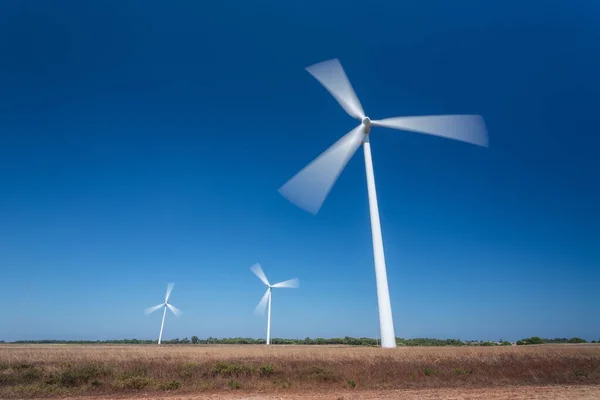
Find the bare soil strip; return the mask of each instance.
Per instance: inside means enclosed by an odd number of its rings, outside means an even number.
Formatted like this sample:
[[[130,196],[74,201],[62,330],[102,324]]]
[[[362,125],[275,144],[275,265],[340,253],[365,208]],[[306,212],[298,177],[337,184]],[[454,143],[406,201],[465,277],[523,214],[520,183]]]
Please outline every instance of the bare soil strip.
[[[107,399],[126,400],[154,399],[159,400],[291,400],[300,400],[304,399],[311,400],[323,399],[332,400],[375,400],[379,399],[386,400],[390,399],[407,400],[460,400],[464,399],[473,400],[585,400],[600,400],[600,386],[526,386],[524,387],[490,388],[455,388],[372,391],[334,391],[317,393],[311,392],[303,392],[274,395],[254,394],[220,393],[197,395],[171,395],[139,394],[135,396],[101,396],[72,398],[72,400],[103,400]]]

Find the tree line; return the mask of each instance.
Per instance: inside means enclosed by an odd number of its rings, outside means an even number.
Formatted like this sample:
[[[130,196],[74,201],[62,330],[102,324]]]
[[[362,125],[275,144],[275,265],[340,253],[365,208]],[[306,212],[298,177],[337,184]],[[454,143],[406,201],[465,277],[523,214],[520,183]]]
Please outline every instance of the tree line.
[[[347,336],[342,338],[314,338],[296,339],[272,338],[270,343],[282,345],[339,345],[368,346],[379,347],[380,341],[375,338],[356,338]],[[514,344],[505,340],[493,341],[463,341],[455,339],[416,338],[410,339],[396,338],[397,346],[508,346]],[[217,338],[209,337],[205,339],[201,339],[196,336],[190,338],[162,340],[162,344],[183,345],[208,344],[227,344],[232,345],[255,344],[265,344],[265,339],[245,338]],[[21,340],[7,343],[22,344],[126,344],[156,344],[158,340],[128,339],[119,340],[98,340],[94,341],[88,340]],[[565,338],[545,339],[536,336],[519,340],[515,344],[520,345],[563,343],[588,343],[582,338]],[[592,339],[591,343],[600,342]]]
[[[545,344],[576,343],[588,343],[587,341],[581,338],[575,337],[569,339],[567,338],[562,338],[546,339],[535,336],[528,338],[516,341],[517,346],[518,345]],[[600,339],[597,341],[592,339],[591,343],[600,343]]]

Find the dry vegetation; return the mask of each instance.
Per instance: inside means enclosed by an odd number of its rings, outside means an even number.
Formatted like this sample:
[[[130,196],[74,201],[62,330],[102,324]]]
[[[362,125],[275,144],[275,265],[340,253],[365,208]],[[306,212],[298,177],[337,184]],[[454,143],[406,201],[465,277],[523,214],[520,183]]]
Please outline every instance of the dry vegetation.
[[[553,345],[498,347],[407,347],[390,350],[376,348],[320,346],[170,346],[16,345],[1,345],[0,350],[0,398],[24,398],[72,395],[173,391],[179,393],[233,391],[272,393],[324,390],[371,390],[476,387],[508,387],[522,385],[600,385],[600,345]]]

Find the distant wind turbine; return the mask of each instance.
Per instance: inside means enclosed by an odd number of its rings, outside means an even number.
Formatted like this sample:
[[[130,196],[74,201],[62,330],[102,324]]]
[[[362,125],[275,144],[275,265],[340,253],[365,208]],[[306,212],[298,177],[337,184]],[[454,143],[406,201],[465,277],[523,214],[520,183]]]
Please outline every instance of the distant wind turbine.
[[[267,330],[266,344],[270,345],[270,332],[271,310],[271,292],[272,288],[299,288],[299,280],[295,278],[271,285],[267,279],[260,265],[257,263],[250,268],[253,273],[268,287],[265,293],[255,309],[256,314],[264,315],[265,309],[268,303]]]
[[[167,289],[165,300],[164,302],[160,304],[153,307],[147,308],[144,312],[148,315],[152,313],[162,307],[164,307],[163,315],[158,342],[159,346],[161,343],[166,313],[167,308],[171,310],[176,316],[180,316],[182,312],[168,302],[170,296],[174,286],[174,283],[169,283]]]
[[[372,235],[378,302],[381,337],[381,347],[394,348],[396,344],[385,262],[370,144],[370,135],[371,127],[383,127],[428,134],[461,141],[485,147],[489,146],[487,132],[483,118],[478,115],[450,115],[398,117],[379,120],[372,120],[366,116],[361,104],[352,87],[338,59],[332,59],[309,66],[305,69],[323,85],[349,115],[359,120],[360,124],[345,135],[293,177],[279,189],[279,193],[297,206],[313,214],[318,212],[341,172],[361,145],[363,146],[365,162]]]

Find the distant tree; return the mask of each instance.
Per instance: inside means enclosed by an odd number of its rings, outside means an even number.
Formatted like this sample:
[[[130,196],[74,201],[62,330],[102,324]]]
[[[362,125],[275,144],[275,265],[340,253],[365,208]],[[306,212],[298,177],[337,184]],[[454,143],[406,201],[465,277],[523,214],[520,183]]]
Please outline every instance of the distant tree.
[[[528,338],[517,341],[517,345],[525,345],[538,344],[542,344],[552,342],[552,341],[542,339],[542,338],[535,336]]]
[[[596,341],[594,340],[592,340],[591,343],[596,343]]]
[[[542,338],[535,336],[528,339],[529,344],[543,344],[544,342],[544,340]]]
[[[552,339],[545,339],[544,341],[547,343],[568,343],[569,341],[569,339],[565,338],[556,338]]]
[[[568,343],[587,343],[587,341],[583,339],[575,337],[570,339],[569,339]]]
[[[191,339],[191,343],[194,344],[198,344],[199,340],[200,339],[196,336],[192,336]]]

